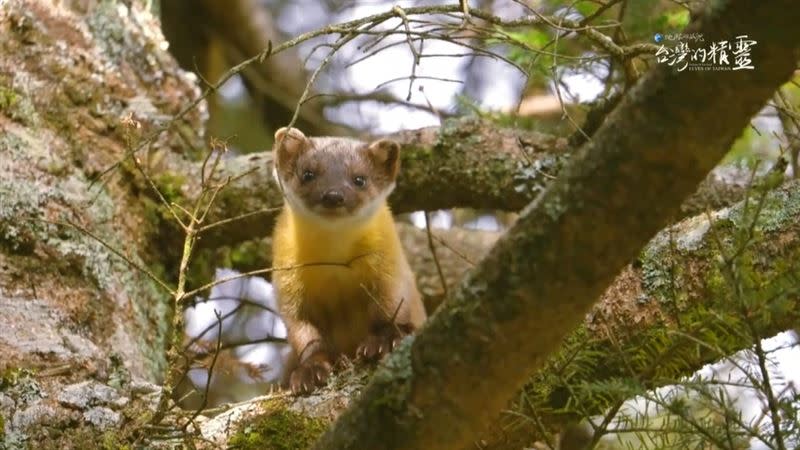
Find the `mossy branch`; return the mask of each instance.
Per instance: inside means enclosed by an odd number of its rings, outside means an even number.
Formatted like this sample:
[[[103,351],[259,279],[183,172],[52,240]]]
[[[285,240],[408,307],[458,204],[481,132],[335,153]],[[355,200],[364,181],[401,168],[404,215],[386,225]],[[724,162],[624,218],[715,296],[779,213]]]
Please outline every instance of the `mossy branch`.
[[[563,169],[575,151],[566,138],[520,129],[504,128],[483,120],[465,118],[447,120],[443,126],[398,132],[388,137],[401,143],[401,173],[395,190],[389,200],[395,213],[425,210],[432,211],[457,207],[490,210],[519,211],[545,189]],[[282,203],[282,195],[272,176],[272,153],[265,152],[224,159],[220,164],[218,176],[238,176],[221,194],[208,216],[216,224],[203,227],[208,231],[198,245],[208,248],[234,244],[268,235]],[[683,205],[677,217],[689,216],[710,208],[714,209],[734,203],[743,197],[746,183],[724,181],[710,175]],[[195,163],[175,163],[169,169],[170,173],[196,173]],[[184,191],[189,198],[200,192],[200,179],[188,179]],[[746,175],[727,178],[746,179]]]

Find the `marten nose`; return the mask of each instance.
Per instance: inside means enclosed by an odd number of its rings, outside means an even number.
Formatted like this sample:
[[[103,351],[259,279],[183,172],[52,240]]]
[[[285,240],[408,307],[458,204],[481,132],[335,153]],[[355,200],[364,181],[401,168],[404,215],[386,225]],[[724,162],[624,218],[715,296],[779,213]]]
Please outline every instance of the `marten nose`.
[[[329,190],[323,194],[322,198],[322,202],[325,207],[330,208],[334,208],[342,206],[344,202],[344,198],[343,194],[339,191],[335,190]]]

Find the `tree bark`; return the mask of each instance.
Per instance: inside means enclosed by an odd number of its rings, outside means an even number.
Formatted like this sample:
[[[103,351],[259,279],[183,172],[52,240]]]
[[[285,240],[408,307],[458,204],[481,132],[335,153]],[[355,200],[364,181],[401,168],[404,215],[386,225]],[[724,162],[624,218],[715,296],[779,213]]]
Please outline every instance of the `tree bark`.
[[[398,449],[442,449],[463,447],[481,432],[531,374],[540,369],[615,277],[650,237],[678,212],[679,206],[720,159],[749,120],[796,67],[799,35],[791,31],[800,14],[789,1],[766,4],[742,0],[722,4],[688,27],[687,32],[701,32],[708,41],[731,39],[746,29],[759,43],[752,53],[759,70],[725,73],[723,81],[717,72],[675,72],[663,65],[653,70],[636,85],[556,181],[522,212],[520,219],[412,340],[407,340],[382,364],[361,396],[317,443],[318,449],[375,448]]]
[[[141,266],[159,260],[151,252],[149,240],[157,232],[143,219],[148,211],[120,174],[104,183],[92,184],[93,176],[125,154],[131,134],[147,132],[158,118],[175,114],[187,100],[198,97],[198,89],[167,55],[151,51],[162,43],[157,21],[139,9],[108,5],[88,8],[76,3],[74,9],[53,6],[49,2],[16,0],[3,3],[0,13],[0,98],[0,147],[1,151],[0,240],[5,271],[2,276],[6,298],[58,312],[59,320],[44,322],[65,331],[71,328],[105,350],[121,352],[136,375],[152,379],[163,367],[163,338],[166,310],[165,296],[153,282],[123,262],[97,240],[66,223],[70,222],[91,232]],[[185,137],[198,141],[192,130],[202,131],[203,108],[189,114],[178,128],[187,127],[189,133],[181,137],[177,129],[165,132],[154,144],[149,155],[182,151]],[[15,358],[13,348],[3,363],[15,366],[36,353]],[[36,359],[44,363],[53,355],[44,350]],[[9,339],[7,345],[24,347],[22,340]],[[4,314],[21,308],[11,306],[0,310]],[[69,48],[69,52],[56,51],[60,45]],[[135,120],[143,128],[136,131]]]
[[[132,136],[151,131],[200,94],[192,77],[187,76],[165,52],[158,22],[136,3],[127,8],[122,2],[56,2],[32,0],[11,0],[0,3],[0,323],[0,413],[5,430],[0,430],[6,448],[28,445],[41,448],[98,448],[103,430],[113,429],[125,419],[141,420],[132,397],[157,388],[145,384],[157,380],[165,370],[164,345],[169,322],[169,296],[148,277],[126,264],[115,251],[141,266],[157,267],[160,257],[151,240],[159,233],[148,218],[155,210],[129,182],[130,166],[98,184],[90,183],[94,176],[127,153]],[[201,106],[155,140],[148,152],[139,155],[144,163],[165,153],[186,152],[187,143],[200,146],[206,111]],[[109,245],[102,244],[79,227]]]

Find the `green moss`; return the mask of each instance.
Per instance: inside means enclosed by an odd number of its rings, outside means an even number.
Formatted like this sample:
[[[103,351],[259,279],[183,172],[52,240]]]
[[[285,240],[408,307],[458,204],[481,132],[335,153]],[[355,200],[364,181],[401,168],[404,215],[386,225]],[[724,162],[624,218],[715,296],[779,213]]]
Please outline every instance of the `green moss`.
[[[669,233],[663,232],[651,241],[641,254],[639,260],[641,264],[641,270],[643,285],[646,294],[664,304],[678,305],[679,296],[686,293],[676,288],[683,285],[683,265],[676,263],[680,257],[680,251],[672,241]]]
[[[400,414],[407,414],[407,407],[412,392],[414,371],[411,362],[411,350],[414,338],[409,336],[403,339],[393,352],[392,357],[379,364],[370,381],[375,388],[373,392],[380,392],[382,396],[374,401],[375,408],[393,411],[400,421],[404,420]]]
[[[266,246],[263,240],[250,240],[231,248],[230,255],[230,260],[231,266],[243,270],[254,270],[260,267],[265,267],[264,261],[266,250]]]
[[[266,406],[268,413],[258,416],[242,427],[240,431],[233,435],[228,444],[228,448],[246,450],[297,450],[309,448],[325,430],[328,426],[327,422],[321,419],[311,418],[287,409],[281,401],[270,401]]]
[[[411,167],[415,168],[419,166],[420,163],[428,162],[433,156],[433,151],[432,147],[426,146],[422,146],[418,147],[406,147],[401,153],[401,166],[406,170]]]
[[[2,379],[2,385],[0,389],[4,394],[13,399],[16,405],[25,405],[39,400],[43,397],[42,388],[37,382],[34,377],[34,372],[26,369],[12,368],[3,372]]]
[[[162,204],[147,197],[140,197],[140,203],[143,208],[143,215],[146,223],[151,224],[155,227],[163,220],[167,218],[165,214],[169,214]]]
[[[39,119],[33,104],[28,97],[11,88],[0,85],[0,112],[5,114],[15,120],[27,125],[35,125]]]
[[[3,391],[9,388],[13,387],[17,385],[21,379],[30,377],[34,374],[30,370],[22,368],[9,368],[0,373],[0,391]]]
[[[186,182],[185,176],[178,174],[168,173],[164,173],[158,175],[154,180],[154,182],[161,193],[168,202],[174,202],[179,203],[183,199],[182,188]]]
[[[797,216],[800,215],[800,189],[788,187],[771,192],[765,200],[763,209],[759,211],[758,224],[759,230],[767,232],[780,230],[785,228],[786,224],[796,220]]]
[[[132,448],[129,444],[125,442],[125,438],[121,432],[114,430],[99,433],[97,429],[87,426],[81,426],[74,428],[67,428],[63,429],[49,428],[46,436],[32,436],[41,450],[58,450],[66,448],[79,449],[110,450],[131,450]]]
[[[10,89],[5,87],[0,86],[0,111],[5,111],[10,109],[14,107],[19,101],[19,97],[17,93]]]

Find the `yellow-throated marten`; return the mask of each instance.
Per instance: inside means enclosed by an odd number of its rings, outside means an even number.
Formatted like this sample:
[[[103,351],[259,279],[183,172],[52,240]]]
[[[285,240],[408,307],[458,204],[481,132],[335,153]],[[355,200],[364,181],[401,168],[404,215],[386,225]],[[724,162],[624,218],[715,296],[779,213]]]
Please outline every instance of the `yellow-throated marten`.
[[[274,152],[275,176],[284,193],[285,204],[276,224],[273,239],[273,279],[281,314],[286,324],[289,342],[296,356],[289,377],[290,388],[297,393],[307,392],[326,381],[336,357],[343,356],[377,359],[390,351],[403,336],[416,330],[425,320],[426,315],[415,280],[400,243],[386,199],[394,188],[399,168],[399,144],[384,139],[369,143],[346,138],[322,137],[309,138],[297,129],[282,128],[276,132]]]

